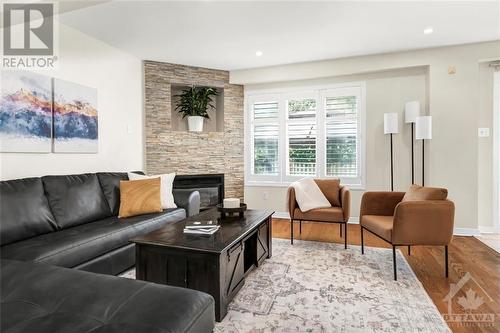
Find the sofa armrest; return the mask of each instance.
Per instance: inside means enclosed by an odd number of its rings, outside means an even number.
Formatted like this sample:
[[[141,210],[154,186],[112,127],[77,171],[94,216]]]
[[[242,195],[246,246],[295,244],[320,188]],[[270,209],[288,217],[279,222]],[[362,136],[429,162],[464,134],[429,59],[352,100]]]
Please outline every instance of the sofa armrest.
[[[425,201],[409,201],[399,203],[396,207],[394,215],[393,233],[392,242],[399,245],[448,245],[452,240],[454,221],[454,202],[447,200],[427,200]]]
[[[348,221],[350,217],[350,193],[349,188],[345,186],[341,186],[340,191],[340,199],[341,207],[343,211],[344,222],[348,222]]]
[[[402,199],[405,193],[406,192],[393,192],[381,191],[377,192],[365,192],[362,197],[360,209],[360,224],[362,221],[362,215],[374,215],[393,216],[395,209],[397,205]]]
[[[200,213],[200,194],[198,191],[194,191],[178,189],[174,189],[173,192],[174,197],[174,201],[177,206],[186,210],[186,216],[189,217]]]
[[[295,191],[293,187],[289,187],[287,193],[287,208],[291,219],[295,218],[294,217],[294,213],[295,209],[297,206],[296,200]]]

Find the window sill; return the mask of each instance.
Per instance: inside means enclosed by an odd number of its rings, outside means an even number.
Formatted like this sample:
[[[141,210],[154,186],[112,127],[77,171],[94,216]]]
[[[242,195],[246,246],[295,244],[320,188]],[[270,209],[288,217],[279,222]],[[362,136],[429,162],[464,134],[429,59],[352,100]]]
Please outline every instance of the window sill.
[[[245,182],[244,186],[247,187],[278,187],[287,188],[293,183],[291,182],[276,182],[256,181],[248,181],[250,182]],[[346,186],[351,190],[356,191],[365,191],[365,186],[363,185],[357,184],[353,184],[341,183],[341,185]]]

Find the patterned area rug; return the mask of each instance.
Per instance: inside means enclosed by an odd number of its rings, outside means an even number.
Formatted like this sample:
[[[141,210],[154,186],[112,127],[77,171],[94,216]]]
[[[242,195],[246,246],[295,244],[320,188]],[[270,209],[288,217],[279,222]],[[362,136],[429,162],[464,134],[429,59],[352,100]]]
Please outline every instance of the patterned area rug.
[[[341,244],[304,241],[296,241],[292,247],[287,240],[273,238],[273,257],[265,261],[263,265],[249,274],[243,287],[230,305],[228,313],[222,322],[217,324],[215,332],[410,332],[451,332],[401,253],[397,252],[398,268],[398,281],[393,281],[392,260],[392,250],[379,248],[365,247],[365,255],[361,255],[360,247],[351,245],[346,251]],[[133,277],[133,272],[126,277]]]

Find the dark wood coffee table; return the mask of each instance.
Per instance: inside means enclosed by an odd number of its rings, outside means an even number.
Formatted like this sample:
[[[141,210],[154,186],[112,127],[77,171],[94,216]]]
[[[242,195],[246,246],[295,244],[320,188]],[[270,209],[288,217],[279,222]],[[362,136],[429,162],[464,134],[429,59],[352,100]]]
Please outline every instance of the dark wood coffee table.
[[[131,240],[136,246],[136,278],[141,280],[193,289],[208,293],[215,298],[215,315],[217,321],[221,321],[227,313],[227,305],[244,284],[245,276],[253,269],[261,265],[265,258],[270,258],[272,254],[272,225],[271,216],[274,211],[247,210],[243,218],[237,217],[221,220],[219,212],[215,209],[211,209],[200,214],[183,221],[178,222]],[[183,229],[187,220],[219,220],[220,228],[214,235],[202,235],[184,234]]]

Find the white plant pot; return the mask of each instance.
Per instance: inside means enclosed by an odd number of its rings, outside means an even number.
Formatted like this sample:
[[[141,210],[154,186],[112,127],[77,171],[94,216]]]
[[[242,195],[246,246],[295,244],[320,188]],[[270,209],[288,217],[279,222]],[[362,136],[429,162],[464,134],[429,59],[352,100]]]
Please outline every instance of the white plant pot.
[[[189,131],[196,132],[202,132],[203,130],[203,125],[204,117],[198,116],[188,116],[188,127]]]

